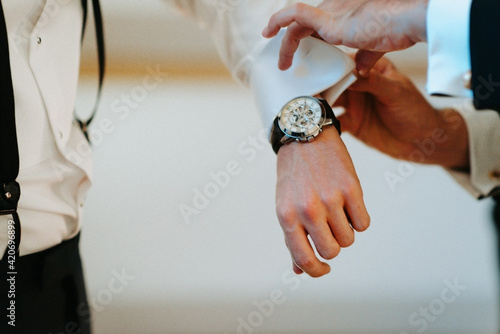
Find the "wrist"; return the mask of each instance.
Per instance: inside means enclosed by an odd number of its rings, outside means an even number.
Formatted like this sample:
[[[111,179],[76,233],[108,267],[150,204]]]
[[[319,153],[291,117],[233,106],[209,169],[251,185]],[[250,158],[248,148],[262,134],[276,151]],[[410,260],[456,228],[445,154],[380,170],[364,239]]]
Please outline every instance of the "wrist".
[[[469,169],[470,167],[469,140],[467,127],[465,121],[462,117],[456,110],[450,108],[446,109],[440,110],[440,115],[444,124],[444,131],[450,138],[448,145],[444,147],[447,151],[449,157],[448,164],[444,165],[446,167],[461,169]]]
[[[281,158],[297,154],[301,155],[301,159],[309,160],[309,158],[314,159],[318,159],[319,154],[335,154],[340,150],[345,149],[345,146],[338,132],[334,126],[327,126],[312,142],[297,142],[295,141],[281,147],[277,154],[279,162]]]
[[[437,111],[438,122],[427,135],[426,137],[419,142],[414,142],[418,147],[426,156],[425,163],[437,164],[444,167],[458,169],[469,169],[469,156],[468,133],[465,122],[458,112],[452,109],[443,109]]]

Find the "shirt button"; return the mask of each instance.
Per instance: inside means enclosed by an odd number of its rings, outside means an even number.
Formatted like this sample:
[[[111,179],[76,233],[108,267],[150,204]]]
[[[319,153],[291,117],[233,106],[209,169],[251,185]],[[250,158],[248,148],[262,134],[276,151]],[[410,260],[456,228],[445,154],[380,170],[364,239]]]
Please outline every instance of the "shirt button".
[[[64,132],[60,131],[59,131],[58,135],[59,133],[59,138],[62,139],[63,137],[63,133]]]
[[[37,37],[37,43],[40,44],[42,43],[42,41],[41,37]]]
[[[471,82],[472,74],[470,70],[466,71],[468,72],[465,72],[462,78],[463,80],[463,84],[465,88],[470,89],[471,89]]]

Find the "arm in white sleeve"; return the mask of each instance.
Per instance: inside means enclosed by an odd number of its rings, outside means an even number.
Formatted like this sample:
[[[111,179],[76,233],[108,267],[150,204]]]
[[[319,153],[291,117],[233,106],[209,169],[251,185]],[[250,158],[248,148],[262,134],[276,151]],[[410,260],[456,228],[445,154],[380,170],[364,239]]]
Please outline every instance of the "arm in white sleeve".
[[[202,28],[207,29],[210,33],[222,60],[236,79],[252,89],[259,110],[265,127],[271,127],[274,118],[282,106],[292,98],[302,95],[312,95],[323,92],[335,84],[335,89],[329,90],[324,97],[331,102],[355,79],[353,74],[354,62],[345,54],[335,47],[311,37],[302,42],[292,68],[284,72],[280,71],[277,66],[282,34],[271,40],[264,39],[261,34],[271,15],[291,2],[286,0],[178,0],[164,2],[176,7],[186,16],[196,20]]]
[[[463,118],[467,127],[469,140],[470,172],[465,172],[449,170],[454,179],[459,183],[473,195],[478,198],[494,195],[500,193],[500,119],[497,112],[492,110],[476,111],[470,99],[468,101],[458,106],[454,106],[454,109],[458,111]]]
[[[428,71],[427,92],[430,94],[439,94],[453,96],[472,97],[472,93],[470,89],[466,87],[468,83],[465,78],[470,71],[470,51],[469,46],[470,8],[472,0],[430,0],[428,5],[427,18],[427,31],[428,53],[429,62]]]
[[[429,60],[427,90],[429,94],[441,94],[453,96],[472,97],[472,93],[468,85],[466,74],[470,72],[470,46],[469,42],[470,30],[470,9],[472,0],[429,0],[427,16],[427,33]],[[500,119],[495,111],[478,111],[474,109],[471,99],[454,108],[462,115],[467,127],[469,140],[470,168],[468,172],[448,170],[455,180],[471,193],[474,197],[480,198],[493,195],[500,191],[500,131]]]

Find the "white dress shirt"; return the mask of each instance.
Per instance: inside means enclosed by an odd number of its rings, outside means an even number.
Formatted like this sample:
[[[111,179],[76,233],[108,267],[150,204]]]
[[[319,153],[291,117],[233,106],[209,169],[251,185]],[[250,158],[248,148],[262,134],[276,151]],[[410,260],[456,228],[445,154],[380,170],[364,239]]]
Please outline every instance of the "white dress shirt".
[[[429,0],[427,16],[427,35],[429,55],[429,60],[427,90],[431,94],[442,94],[468,98],[463,102],[453,106],[464,118],[468,130],[470,155],[470,173],[449,170],[453,177],[472,194],[477,197],[488,196],[495,188],[500,187],[500,117],[496,111],[488,110],[475,111],[472,102],[472,92],[470,88],[470,51],[469,47],[470,15],[471,0]]]
[[[20,250],[21,256],[49,248],[76,235],[81,228],[83,198],[91,183],[92,165],[91,150],[73,117],[79,67],[82,18],[81,2],[76,0],[10,0],[2,2],[6,18],[16,109],[16,118],[21,166],[18,179],[22,191],[19,208],[22,230]],[[303,44],[291,70],[283,73],[277,69],[279,38],[269,41],[262,38],[261,32],[271,14],[290,2],[283,0],[244,0],[232,1],[196,0],[164,1],[197,21],[211,33],[222,59],[235,78],[251,88],[265,124],[269,126],[282,105],[294,96],[316,94],[338,83],[328,96],[332,101],[353,79],[353,64],[351,59],[334,47],[310,38]],[[4,253],[7,243],[7,217],[0,217],[0,253]]]
[[[78,127],[74,125],[73,119],[80,55],[80,39],[82,27],[82,10],[80,1],[28,0],[2,1],[7,26],[16,112],[16,120],[20,157],[20,172],[17,180],[21,186],[21,196],[19,204],[19,212],[22,228],[20,254],[24,255],[45,249],[77,234],[80,227],[82,198],[90,183],[89,178],[91,171],[90,151]],[[6,232],[7,216],[1,216],[0,251],[4,251],[7,243]]]

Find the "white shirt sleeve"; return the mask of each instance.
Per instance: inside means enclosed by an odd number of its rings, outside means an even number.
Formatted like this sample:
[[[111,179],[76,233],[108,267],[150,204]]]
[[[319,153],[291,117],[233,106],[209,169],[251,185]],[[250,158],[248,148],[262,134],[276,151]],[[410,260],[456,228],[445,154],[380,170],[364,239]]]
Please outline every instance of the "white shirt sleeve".
[[[470,46],[469,41],[471,0],[429,0],[427,16],[427,33],[429,60],[427,88],[428,94],[440,94],[472,98],[472,93],[467,75],[470,71]],[[467,99],[463,104],[453,106],[461,115],[466,123],[469,139],[470,170],[466,172],[462,171],[447,170],[455,180],[474,196],[479,198],[490,195],[500,187],[500,119],[497,112],[484,110],[478,111],[474,109],[471,99]]]
[[[283,72],[277,68],[282,32],[276,38],[269,40],[262,37],[261,33],[273,13],[292,2],[287,0],[178,0],[176,1],[164,1],[168,4],[173,5],[185,15],[194,19],[204,28],[210,32],[222,60],[237,80],[251,88],[265,127],[271,128],[273,120],[283,105],[291,99],[301,95],[313,95],[321,92],[329,102],[333,102],[347,86],[355,80],[353,72],[355,66],[351,58],[337,48],[314,38],[308,38],[301,42],[301,46],[295,57],[292,68]]]
[[[499,191],[500,183],[500,151],[499,147],[500,139],[500,118],[497,112],[492,110],[486,110],[478,111],[474,109],[471,99],[462,104],[453,106],[458,111],[465,121],[468,130],[469,142],[470,168],[470,172],[464,172],[448,170],[455,179],[460,184],[474,196],[479,198],[491,195],[493,191]]]
[[[427,92],[430,94],[440,94],[453,96],[472,97],[472,91],[466,87],[466,81],[464,77],[470,70],[469,30],[470,12],[470,8],[472,0],[430,0],[428,5],[427,18],[427,30],[428,52],[429,63],[428,70]]]

